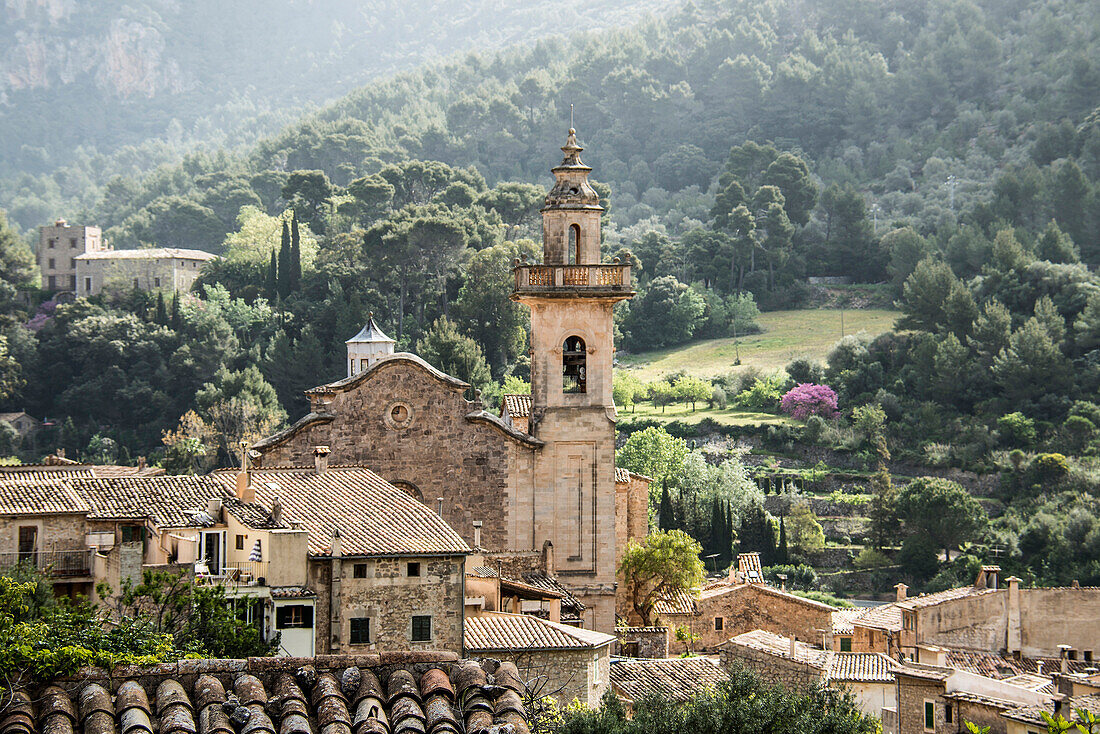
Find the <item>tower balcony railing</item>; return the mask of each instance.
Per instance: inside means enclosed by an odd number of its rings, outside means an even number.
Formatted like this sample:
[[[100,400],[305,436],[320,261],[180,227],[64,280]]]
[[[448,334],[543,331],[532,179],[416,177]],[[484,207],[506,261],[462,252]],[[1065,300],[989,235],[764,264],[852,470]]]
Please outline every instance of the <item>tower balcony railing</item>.
[[[611,295],[618,294],[628,295],[632,293],[630,274],[630,265],[621,263],[568,265],[564,264],[521,264],[517,261],[515,267],[515,293],[520,294],[550,294],[554,293],[569,294],[575,293],[597,295],[606,293]]]

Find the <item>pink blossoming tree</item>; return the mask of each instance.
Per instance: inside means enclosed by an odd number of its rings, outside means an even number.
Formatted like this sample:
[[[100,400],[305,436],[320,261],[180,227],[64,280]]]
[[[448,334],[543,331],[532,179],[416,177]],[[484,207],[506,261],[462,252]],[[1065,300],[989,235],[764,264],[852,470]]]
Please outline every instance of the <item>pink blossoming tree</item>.
[[[782,411],[799,420],[804,420],[813,415],[817,415],[827,418],[833,418],[838,412],[838,401],[836,393],[829,386],[810,383],[800,383],[781,397],[780,407]]]

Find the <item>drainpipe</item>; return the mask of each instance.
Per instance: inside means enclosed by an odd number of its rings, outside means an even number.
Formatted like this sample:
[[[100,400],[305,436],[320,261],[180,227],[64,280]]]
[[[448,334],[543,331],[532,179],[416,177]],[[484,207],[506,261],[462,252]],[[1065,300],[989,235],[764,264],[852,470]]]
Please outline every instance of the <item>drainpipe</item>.
[[[341,538],[339,528],[334,528],[331,541],[330,611],[330,652],[341,648],[341,619],[340,608],[342,604],[341,586],[342,582],[342,561]]]

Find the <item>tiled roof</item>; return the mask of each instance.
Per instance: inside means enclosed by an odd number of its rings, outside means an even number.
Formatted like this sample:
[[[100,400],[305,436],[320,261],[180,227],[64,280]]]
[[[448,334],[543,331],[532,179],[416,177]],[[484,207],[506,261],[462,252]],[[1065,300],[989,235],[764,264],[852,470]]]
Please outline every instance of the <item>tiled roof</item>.
[[[687,591],[681,589],[673,592],[669,592],[663,597],[657,600],[654,606],[654,611],[659,615],[694,615],[698,614],[695,598]]]
[[[11,515],[83,514],[90,510],[87,501],[59,478],[51,476],[36,478],[25,476],[13,481],[7,477],[0,478],[0,516]],[[26,474],[57,474],[57,472],[29,472]]]
[[[546,650],[591,649],[610,644],[617,638],[610,635],[552,622],[529,615],[493,612],[464,619],[464,648],[471,653],[483,653],[524,650]]]
[[[149,519],[158,527],[207,527],[214,523],[206,513],[209,498],[218,498],[224,501],[233,498],[233,491],[210,477],[198,476],[162,476],[121,478],[76,479],[69,483],[91,506],[90,519]]]
[[[758,629],[735,636],[721,646],[729,645],[741,646],[785,658],[791,659],[790,639],[774,633]],[[826,671],[828,667],[828,654],[825,650],[811,646],[796,640],[793,660]]]
[[[940,592],[913,597],[896,603],[899,608],[916,610],[933,606],[954,600],[983,594],[996,593],[997,589],[979,589],[972,586],[964,586],[945,590]]]
[[[525,686],[512,663],[460,661],[455,654],[426,652],[386,653],[363,655],[329,655],[312,658],[251,658],[247,660],[188,660],[142,668],[127,665],[110,671],[84,669],[72,678],[61,679],[39,690],[18,693],[0,718],[0,731],[30,734],[150,734],[155,731],[164,734],[311,734],[376,734],[382,732],[444,734],[460,732],[509,732],[529,734],[522,698]]]
[[[269,588],[272,598],[279,599],[311,598],[316,596],[316,592],[308,588],[299,586],[277,586]]]
[[[1100,716],[1100,696],[1095,694],[1069,698],[1064,701],[1065,711],[1064,716],[1072,722],[1076,719],[1076,709],[1083,709]],[[1032,723],[1046,726],[1040,712],[1045,711],[1049,714],[1053,714],[1053,704],[1047,707],[1033,706],[1018,707],[1004,712],[1002,716],[1006,718],[1027,723]]]
[[[1021,674],[1003,679],[1002,682],[1036,692],[1046,693],[1052,695],[1056,692],[1052,679],[1046,676],[1034,674]]]
[[[853,625],[891,631],[900,631],[902,627],[902,610],[895,602],[875,607],[868,608],[853,619]]]
[[[286,529],[292,527],[287,521],[275,522],[270,511],[256,503],[245,503],[234,496],[223,499],[223,505],[225,509],[246,527],[258,529]]]
[[[735,591],[743,591],[750,594],[759,593],[783,599],[789,602],[819,611],[833,613],[835,607],[760,583],[751,584],[743,583],[730,584],[726,581],[706,585],[700,593],[700,599],[708,599]]]
[[[863,653],[829,652],[828,679],[832,681],[847,682],[891,682],[895,680],[893,672],[899,665],[887,656],[879,653]]]
[[[1017,657],[992,652],[948,649],[946,656],[946,664],[953,668],[997,679],[1005,679],[1024,674],[1050,675],[1060,670],[1061,659],[1052,657]],[[1068,672],[1075,673],[1084,672],[1086,668],[1093,666],[1094,662],[1067,660]]]
[[[637,701],[649,695],[656,695],[675,702],[685,702],[701,689],[708,686],[717,686],[729,680],[729,674],[714,659],[703,657],[696,658],[646,659],[623,659],[613,661],[610,668],[610,680],[617,694],[631,701]]]
[[[832,613],[832,630],[833,634],[842,635],[851,635],[854,631],[853,621],[865,611],[862,609],[840,609]]]
[[[981,705],[987,707],[999,709],[1003,711],[1016,708],[1020,705],[1020,701],[1013,701],[992,696],[968,691],[952,691],[943,694],[943,698],[954,701]]]
[[[312,555],[325,556],[331,554],[333,529],[339,529],[341,553],[346,556],[457,555],[470,553],[469,547],[445,521],[429,508],[367,469],[361,467],[331,468],[319,474],[313,469],[265,469],[251,471],[251,482],[258,502],[267,508],[278,496],[285,516],[299,523],[309,533],[308,550]],[[210,476],[230,488],[235,486],[237,472],[220,470]]]
[[[511,417],[529,417],[531,409],[531,394],[511,394],[503,396],[503,406]]]
[[[555,578],[548,575],[542,571],[527,571],[522,574],[523,580],[532,586],[558,593],[562,595],[561,606],[561,613],[563,618],[574,619],[580,618],[587,607]]]
[[[177,248],[145,248],[135,249],[92,251],[76,256],[76,260],[103,260],[126,259],[196,259],[206,261],[216,259],[216,255],[202,250]]]
[[[738,571],[743,579],[750,582],[763,582],[763,576],[759,553],[752,552],[750,553],[742,553],[737,556]]]
[[[619,467],[615,467],[615,483],[629,483],[630,479],[630,474],[629,470]]]

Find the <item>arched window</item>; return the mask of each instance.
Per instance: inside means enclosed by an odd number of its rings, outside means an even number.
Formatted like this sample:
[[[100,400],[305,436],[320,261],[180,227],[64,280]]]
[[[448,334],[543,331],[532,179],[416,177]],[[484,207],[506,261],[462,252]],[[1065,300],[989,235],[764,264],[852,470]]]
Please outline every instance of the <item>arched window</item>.
[[[581,259],[580,254],[581,236],[579,224],[573,224],[569,226],[568,235],[568,264],[579,264]]]
[[[586,393],[586,348],[584,340],[577,336],[572,336],[567,338],[563,344],[563,393]]]
[[[419,488],[413,483],[401,480],[396,480],[390,483],[407,494],[412,498],[423,503],[423,494]]]

